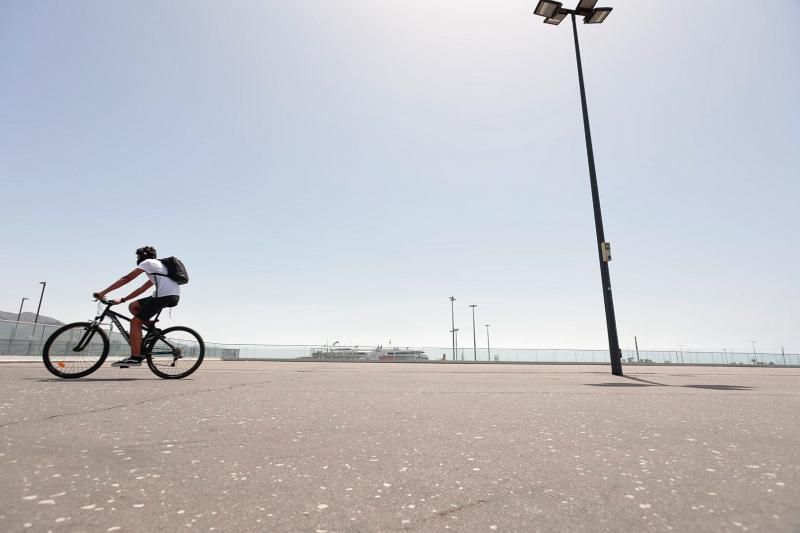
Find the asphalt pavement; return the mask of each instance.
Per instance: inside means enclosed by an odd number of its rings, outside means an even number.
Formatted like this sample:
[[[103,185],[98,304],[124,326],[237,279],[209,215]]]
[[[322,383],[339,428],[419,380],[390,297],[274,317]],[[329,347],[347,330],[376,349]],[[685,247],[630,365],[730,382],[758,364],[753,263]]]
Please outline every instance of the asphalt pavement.
[[[0,532],[42,531],[248,531],[295,532],[462,531],[466,532],[531,531],[800,531],[800,368],[701,367],[625,367],[626,377],[614,377],[606,366],[408,363],[227,362],[207,360],[198,372],[186,380],[162,381],[146,369],[115,369],[107,366],[88,378],[71,381],[51,377],[40,362],[0,362]]]

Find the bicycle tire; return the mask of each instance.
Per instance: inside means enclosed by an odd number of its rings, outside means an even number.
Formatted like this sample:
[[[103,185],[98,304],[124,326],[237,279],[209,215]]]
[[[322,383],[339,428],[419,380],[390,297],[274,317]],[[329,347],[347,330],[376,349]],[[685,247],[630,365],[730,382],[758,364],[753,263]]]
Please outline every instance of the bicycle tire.
[[[197,332],[190,328],[182,326],[174,326],[155,333],[151,333],[144,339],[143,352],[146,358],[148,366],[155,375],[164,379],[180,379],[189,376],[198,369],[204,358],[205,348],[204,341]]]
[[[109,339],[106,333],[96,325],[90,322],[75,322],[63,326],[52,333],[45,343],[43,350],[43,358],[44,364],[48,371],[59,378],[68,379],[74,379],[84,377],[97,370],[105,361],[109,353],[110,345]],[[90,337],[86,341],[87,346],[78,353],[74,349],[76,344],[84,340],[84,336],[91,328]],[[101,340],[103,350],[97,355],[99,346],[91,343],[97,334]],[[75,365],[83,367],[78,372],[65,371]],[[80,363],[89,364],[89,368],[84,368]],[[90,348],[88,352],[83,353],[86,348]]]

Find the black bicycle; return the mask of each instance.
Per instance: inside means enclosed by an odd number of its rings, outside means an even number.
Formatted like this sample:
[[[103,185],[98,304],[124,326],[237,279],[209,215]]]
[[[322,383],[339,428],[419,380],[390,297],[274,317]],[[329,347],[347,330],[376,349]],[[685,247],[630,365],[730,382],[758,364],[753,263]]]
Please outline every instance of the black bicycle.
[[[54,332],[45,343],[43,350],[44,365],[51,373],[60,378],[71,379],[84,377],[97,370],[104,363],[112,348],[122,357],[130,355],[129,336],[127,329],[122,326],[120,319],[130,322],[130,318],[111,310],[112,303],[105,300],[99,301],[106,306],[92,321],[67,324]],[[204,359],[205,347],[204,342],[198,333],[188,327],[176,326],[162,330],[156,327],[158,315],[149,323],[145,323],[141,354],[145,358],[151,371],[161,378],[176,379],[187,377],[198,369]],[[101,327],[101,323],[107,317],[115,324],[125,342],[109,340],[109,335]]]

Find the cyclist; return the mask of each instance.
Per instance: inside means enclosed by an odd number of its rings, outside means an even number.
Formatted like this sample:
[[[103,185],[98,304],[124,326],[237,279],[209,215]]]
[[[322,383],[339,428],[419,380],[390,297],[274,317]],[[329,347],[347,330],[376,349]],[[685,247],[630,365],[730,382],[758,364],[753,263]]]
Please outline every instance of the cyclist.
[[[180,295],[180,288],[178,284],[167,276],[167,269],[157,257],[156,249],[147,245],[136,250],[136,259],[137,267],[102,291],[93,294],[95,298],[104,299],[106,294],[127,284],[143,273],[147,275],[148,279],[145,283],[125,297],[110,301],[114,305],[135,299],[151,287],[156,286],[153,295],[129,303],[129,309],[133,317],[130,328],[130,343],[131,353],[129,357],[112,364],[112,366],[123,368],[141,366],[143,359],[141,355],[142,333],[142,325],[163,309],[173,307],[178,304]]]

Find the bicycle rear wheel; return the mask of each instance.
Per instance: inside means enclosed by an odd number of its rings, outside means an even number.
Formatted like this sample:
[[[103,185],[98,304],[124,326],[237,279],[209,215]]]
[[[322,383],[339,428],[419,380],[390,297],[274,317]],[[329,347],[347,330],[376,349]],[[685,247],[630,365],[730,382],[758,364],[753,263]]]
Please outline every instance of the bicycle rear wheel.
[[[54,332],[45,343],[43,350],[43,359],[46,369],[58,377],[68,379],[80,378],[90,374],[99,368],[103,364],[109,353],[109,340],[107,334],[95,324],[88,322],[78,322],[65,325]]]
[[[165,379],[180,379],[188,376],[197,370],[203,361],[205,349],[204,342],[198,333],[188,327],[176,326],[165,329],[156,334],[151,333],[144,339],[143,352],[146,357],[149,368],[158,376]]]

